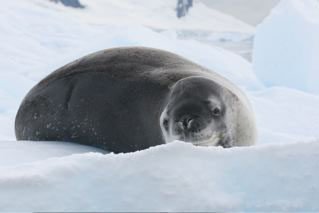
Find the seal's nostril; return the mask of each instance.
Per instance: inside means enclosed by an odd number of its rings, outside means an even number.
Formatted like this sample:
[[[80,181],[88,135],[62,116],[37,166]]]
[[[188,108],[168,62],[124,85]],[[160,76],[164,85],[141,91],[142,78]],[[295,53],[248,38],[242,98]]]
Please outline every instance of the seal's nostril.
[[[190,129],[193,122],[193,119],[191,118],[186,118],[184,119],[180,122],[182,126],[182,128],[188,130],[186,129]]]
[[[188,127],[187,125],[188,129],[192,128],[195,124],[195,120],[193,119],[189,119],[188,122]]]
[[[185,118],[187,119],[183,119],[180,123],[181,126],[183,130],[191,130],[195,128],[196,128],[197,124],[196,120],[192,118]]]
[[[183,126],[183,128],[187,129],[188,127],[188,119],[184,119],[182,122]]]
[[[187,126],[185,126],[184,122],[180,121],[181,122],[177,122],[177,125],[180,130],[183,130],[187,128]]]

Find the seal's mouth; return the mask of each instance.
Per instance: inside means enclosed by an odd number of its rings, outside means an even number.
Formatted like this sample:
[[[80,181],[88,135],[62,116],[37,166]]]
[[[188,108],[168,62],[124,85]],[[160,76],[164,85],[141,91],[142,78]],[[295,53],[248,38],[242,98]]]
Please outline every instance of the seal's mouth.
[[[226,137],[226,133],[224,132],[220,133],[214,132],[207,130],[205,130],[203,134],[203,132],[200,132],[191,136],[191,137],[180,136],[179,139],[180,140],[189,143],[191,143],[196,146],[221,146],[225,148],[231,147],[231,141],[229,137]],[[208,135],[207,131],[211,133]]]
[[[218,143],[220,139],[219,138],[219,137],[215,134],[213,135],[209,138],[202,140],[195,140],[191,141],[192,144],[196,146],[216,146]]]
[[[219,140],[220,140],[220,134],[217,134],[216,132],[209,128],[205,128],[205,129],[195,132],[188,132],[185,134],[178,134],[174,136],[179,140],[194,144],[194,145],[199,146],[213,146],[217,145]]]

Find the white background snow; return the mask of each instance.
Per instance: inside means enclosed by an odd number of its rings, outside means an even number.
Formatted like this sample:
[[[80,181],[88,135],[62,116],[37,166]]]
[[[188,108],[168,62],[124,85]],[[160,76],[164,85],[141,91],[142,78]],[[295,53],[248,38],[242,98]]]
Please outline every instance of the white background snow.
[[[82,0],[88,9],[77,10],[42,0],[11,0],[1,2],[0,15],[0,211],[214,211],[319,211],[319,130],[319,101],[317,80],[319,75],[318,44],[319,3],[314,0],[283,0],[264,22],[257,27],[253,55],[253,65],[241,56],[203,41],[209,35],[219,42],[225,35],[238,42],[255,34],[254,28],[229,16],[208,8],[197,0],[187,17],[179,20],[175,18],[175,1],[167,0],[158,1],[140,0]],[[21,101],[30,88],[52,71],[69,62],[94,51],[118,46],[148,46],[172,51],[211,69],[231,80],[246,92],[255,110],[259,135],[257,145],[253,147],[223,149],[219,147],[197,147],[181,142],[176,142],[129,154],[107,154],[94,148],[67,143],[51,142],[16,142],[14,134],[14,117]]]
[[[263,23],[258,26],[255,41],[255,50],[253,54],[254,68],[258,77],[264,82],[266,86],[283,86],[296,88],[305,91],[319,94],[319,65],[318,67],[319,44],[318,40],[319,36],[319,3],[314,0],[310,1],[290,0],[281,2],[272,12],[270,16],[265,19]]]

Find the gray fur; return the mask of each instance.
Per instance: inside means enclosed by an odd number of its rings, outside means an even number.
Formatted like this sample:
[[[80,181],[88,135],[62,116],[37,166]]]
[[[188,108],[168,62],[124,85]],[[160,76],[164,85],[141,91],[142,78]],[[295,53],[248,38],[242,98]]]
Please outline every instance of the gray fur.
[[[94,146],[113,152],[129,152],[143,149],[168,142],[163,135],[161,124],[161,116],[172,99],[171,94],[176,83],[183,79],[196,76],[210,80],[222,90],[221,98],[225,99],[228,110],[226,126],[231,125],[232,146],[252,145],[255,141],[256,131],[253,112],[245,96],[236,86],[217,74],[172,53],[156,49],[139,47],[128,47],[108,49],[91,54],[66,65],[52,73],[41,81],[26,95],[18,111],[15,124],[16,136],[18,140],[53,141],[67,141]]]

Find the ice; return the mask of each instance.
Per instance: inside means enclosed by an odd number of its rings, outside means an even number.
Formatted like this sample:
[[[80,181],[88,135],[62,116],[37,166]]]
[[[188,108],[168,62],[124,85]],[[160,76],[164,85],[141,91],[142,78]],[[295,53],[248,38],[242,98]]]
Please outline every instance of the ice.
[[[253,58],[253,68],[259,78],[263,81],[266,86],[284,86],[318,94],[319,92],[319,61],[317,56],[319,55],[319,2],[315,0],[282,0],[266,19],[257,27],[254,45]]]

